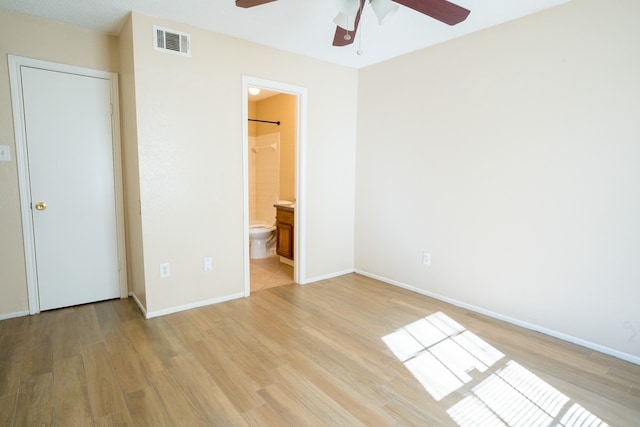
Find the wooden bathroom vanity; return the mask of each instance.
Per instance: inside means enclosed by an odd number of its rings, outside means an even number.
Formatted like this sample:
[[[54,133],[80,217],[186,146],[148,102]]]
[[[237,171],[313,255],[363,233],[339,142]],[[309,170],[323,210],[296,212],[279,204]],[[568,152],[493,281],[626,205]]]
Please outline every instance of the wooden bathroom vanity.
[[[277,254],[290,260],[294,260],[294,206],[277,204],[273,206],[276,208],[276,229],[277,235],[276,252]]]

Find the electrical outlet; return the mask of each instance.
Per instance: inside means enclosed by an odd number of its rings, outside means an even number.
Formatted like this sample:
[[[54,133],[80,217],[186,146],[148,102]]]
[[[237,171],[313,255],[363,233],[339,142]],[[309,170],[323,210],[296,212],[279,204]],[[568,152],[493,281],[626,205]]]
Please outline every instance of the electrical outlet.
[[[0,161],[11,161],[11,156],[10,149],[9,145],[0,145]]]
[[[212,258],[208,257],[205,257],[204,260],[204,271],[211,271],[213,267],[213,262]]]
[[[422,261],[423,265],[428,266],[430,266],[431,262],[431,254],[427,252],[423,252],[422,255]]]
[[[160,277],[162,278],[166,278],[170,276],[170,263],[163,263],[161,264],[160,265]]]

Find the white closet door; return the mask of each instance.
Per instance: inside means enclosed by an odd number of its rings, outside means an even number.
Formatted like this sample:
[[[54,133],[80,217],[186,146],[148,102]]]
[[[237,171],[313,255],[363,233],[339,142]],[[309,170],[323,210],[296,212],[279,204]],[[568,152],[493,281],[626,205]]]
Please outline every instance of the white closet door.
[[[21,72],[33,224],[40,309],[45,310],[120,297],[118,256],[110,80],[22,66]]]

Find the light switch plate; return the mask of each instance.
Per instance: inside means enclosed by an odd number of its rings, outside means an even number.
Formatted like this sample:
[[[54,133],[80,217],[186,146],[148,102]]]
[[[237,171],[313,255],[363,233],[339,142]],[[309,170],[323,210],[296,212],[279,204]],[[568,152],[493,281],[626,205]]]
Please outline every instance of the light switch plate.
[[[0,161],[11,161],[11,157],[10,148],[8,145],[0,145]]]

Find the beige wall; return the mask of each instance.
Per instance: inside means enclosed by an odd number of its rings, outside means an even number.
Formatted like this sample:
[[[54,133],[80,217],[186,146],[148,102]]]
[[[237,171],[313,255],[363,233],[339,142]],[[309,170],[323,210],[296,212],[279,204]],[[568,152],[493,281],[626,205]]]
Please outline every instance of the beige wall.
[[[280,126],[263,123],[257,123],[257,136],[278,132],[280,133],[280,173],[279,180],[280,184],[279,197],[282,200],[288,200],[293,201],[296,197],[295,185],[296,179],[295,175],[296,157],[297,122],[297,97],[293,95],[283,94],[279,94],[256,102],[257,109],[252,117],[256,117],[261,120],[277,121],[281,122]]]
[[[617,1],[615,7],[598,0],[575,0],[565,5],[362,70],[360,74],[357,161],[356,244],[356,269],[435,294],[559,335],[640,360],[640,341],[633,333],[640,330],[640,166],[640,58],[638,54],[640,3],[633,0]],[[422,250],[432,253],[432,267],[421,266]]]
[[[125,217],[127,241],[127,268],[129,289],[143,306],[146,306],[146,294],[144,278],[144,255],[142,243],[142,230],[140,206],[140,186],[138,144],[138,135],[134,70],[135,58],[133,39],[133,30],[132,17],[130,16],[124,25],[119,36],[120,70],[119,83],[120,97],[122,149],[125,196]]]
[[[7,57],[8,54],[27,57],[114,72],[118,72],[119,64],[117,38],[74,27],[50,22],[0,9],[0,144],[9,145],[12,158],[11,162],[0,162],[0,318],[22,313],[28,310],[27,291],[17,168]]]
[[[353,269],[353,223],[355,175],[354,171],[357,86],[357,71],[294,55],[173,22],[148,17],[133,13],[133,35],[138,153],[142,215],[141,227],[144,252],[144,277],[147,310],[152,313],[178,306],[185,306],[241,294],[244,290],[243,263],[242,76],[247,75],[308,88],[308,154],[306,193],[307,212],[306,248],[308,259],[306,277],[315,277]],[[153,23],[192,34],[193,55],[189,58],[154,51],[150,42]],[[171,262],[171,278],[159,279],[159,263]],[[212,272],[203,272],[203,257],[213,257],[214,267]],[[341,206],[341,212],[327,212],[327,207],[335,203]]]
[[[309,95],[308,154],[313,160],[307,167],[307,200],[309,229],[305,232],[308,260],[305,279],[353,269],[353,198],[355,175],[351,167],[355,161],[355,106],[357,98],[357,71],[289,54],[175,23],[133,14],[117,38],[0,10],[0,51],[4,58],[9,53],[117,72],[121,61],[120,84],[123,150],[125,178],[129,287],[148,311],[223,299],[243,292],[241,77],[247,75],[289,83],[307,88]],[[0,207],[0,269],[2,276],[0,291],[0,316],[10,316],[28,311],[13,130],[11,125],[0,127],[0,144],[10,144],[14,160],[0,165],[2,203]],[[186,58],[155,52],[150,46],[153,23],[191,32],[193,36],[193,58]],[[5,123],[12,123],[6,59],[0,66],[6,83],[0,85],[0,119]],[[158,272],[160,262],[171,262],[172,277],[161,281]],[[327,214],[323,208],[335,201],[342,204],[347,220],[337,212]],[[204,256],[214,257],[214,271],[206,275],[202,268]],[[345,99],[340,108],[335,108],[333,101],[338,95]],[[331,129],[321,125],[326,122],[337,123]],[[324,87],[327,79],[333,82],[330,88]],[[340,174],[327,173],[333,169],[340,170]]]

